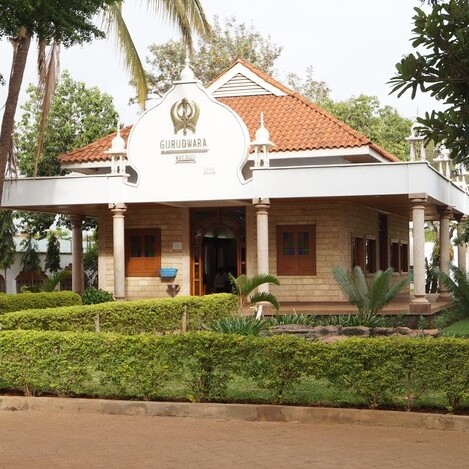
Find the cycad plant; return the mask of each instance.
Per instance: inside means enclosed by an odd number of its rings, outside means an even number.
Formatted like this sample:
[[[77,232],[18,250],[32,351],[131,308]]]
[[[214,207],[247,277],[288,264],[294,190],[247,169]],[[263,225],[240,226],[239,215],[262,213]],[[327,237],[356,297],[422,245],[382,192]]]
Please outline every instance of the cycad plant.
[[[259,292],[253,293],[259,286],[266,283],[278,285],[280,284],[278,278],[272,275],[263,273],[249,277],[243,274],[236,278],[231,274],[229,274],[229,279],[233,287],[233,291],[238,297],[239,302],[238,309],[240,315],[249,304],[255,304],[261,302],[269,302],[278,312],[279,306],[279,302],[275,296],[268,292]]]
[[[454,312],[459,316],[465,317],[469,316],[469,274],[464,270],[457,267],[458,266],[450,265],[450,274],[448,274],[439,270],[434,270],[441,284],[445,286],[451,295],[453,303]]]
[[[353,272],[348,272],[343,266],[338,266],[333,271],[333,275],[339,286],[348,299],[351,304],[357,307],[359,316],[371,316],[376,314],[388,304],[404,287],[408,283],[408,278],[403,278],[392,284],[393,269],[389,268],[384,271],[379,271],[374,274],[369,285],[362,269],[358,266],[354,267]]]

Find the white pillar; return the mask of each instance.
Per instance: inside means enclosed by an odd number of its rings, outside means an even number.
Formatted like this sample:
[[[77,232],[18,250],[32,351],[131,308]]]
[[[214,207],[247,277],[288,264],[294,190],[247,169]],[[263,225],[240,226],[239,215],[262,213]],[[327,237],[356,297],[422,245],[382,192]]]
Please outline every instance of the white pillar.
[[[113,246],[114,268],[114,297],[118,300],[125,300],[125,228],[124,221],[126,209],[125,204],[116,204],[111,206],[111,211],[113,214]]]
[[[69,217],[72,227],[72,291],[81,294],[84,290],[84,279],[83,256],[82,224],[85,217],[74,215]]]
[[[426,194],[410,195],[411,201],[413,229],[413,258],[414,296],[410,305],[410,310],[414,312],[425,312],[429,311],[429,303],[426,297],[425,290],[425,235],[424,231],[425,215],[425,203],[427,199]]]
[[[450,267],[450,253],[449,224],[452,211],[451,211],[450,207],[442,207],[439,209],[440,219],[440,270],[441,271],[449,275]],[[449,298],[449,292],[444,284],[440,283],[439,298]]]
[[[467,258],[467,244],[465,243],[460,243],[462,244],[458,244],[458,268],[461,270],[466,270]],[[457,229],[459,237],[464,231],[464,228],[466,220],[466,217],[461,216],[457,219],[458,223],[458,227]]]
[[[270,203],[269,199],[254,199],[253,202],[256,208],[257,224],[257,273],[260,274],[262,273],[269,274],[269,242],[268,219],[268,211],[270,207]],[[269,292],[269,284],[266,283],[258,287],[258,292]]]

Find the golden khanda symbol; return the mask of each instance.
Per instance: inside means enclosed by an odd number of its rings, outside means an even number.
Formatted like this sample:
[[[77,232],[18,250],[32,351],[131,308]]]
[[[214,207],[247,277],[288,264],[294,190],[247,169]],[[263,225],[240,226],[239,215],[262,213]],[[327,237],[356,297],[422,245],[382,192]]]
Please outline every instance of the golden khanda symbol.
[[[179,130],[183,129],[183,134],[186,135],[188,129],[195,133],[196,129],[197,122],[199,117],[200,111],[198,104],[193,101],[189,101],[187,98],[183,98],[183,99],[174,103],[171,109],[171,117],[174,127],[174,133],[177,134]]]

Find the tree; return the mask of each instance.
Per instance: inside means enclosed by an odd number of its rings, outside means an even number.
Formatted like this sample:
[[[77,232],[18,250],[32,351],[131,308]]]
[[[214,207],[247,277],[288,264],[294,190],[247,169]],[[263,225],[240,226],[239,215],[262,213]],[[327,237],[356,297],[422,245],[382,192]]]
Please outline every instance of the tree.
[[[116,130],[118,114],[114,106],[112,97],[100,91],[96,87],[90,88],[83,82],[74,80],[66,70],[62,75],[51,105],[49,116],[45,130],[44,143],[44,155],[39,162],[36,173],[40,176],[52,176],[60,174],[60,164],[56,157],[71,150],[82,147]],[[15,137],[18,165],[21,174],[30,177],[34,175],[35,169],[37,141],[37,134],[40,124],[41,106],[39,88],[30,85],[28,89],[29,98],[22,107],[22,117],[15,133]]]
[[[50,272],[54,273],[58,272],[61,268],[60,263],[60,242],[58,236],[53,232],[49,232],[45,262],[45,268]]]
[[[289,73],[287,76],[287,85],[294,89],[310,100],[320,105],[328,100],[329,100],[330,89],[324,81],[318,81],[314,80],[313,75],[314,70],[312,66],[306,68],[306,75],[304,79],[300,77],[295,73]]]
[[[391,92],[399,92],[398,97],[409,90],[413,99],[418,91],[428,93],[446,106],[444,111],[425,113],[424,117],[416,119],[422,125],[421,134],[436,144],[444,142],[446,148],[450,150],[450,157],[456,162],[469,162],[469,62],[467,58],[469,54],[469,2],[465,0],[450,0],[438,3],[433,0],[431,9],[428,13],[420,8],[415,8],[414,25],[412,43],[412,47],[423,49],[423,53],[417,51],[406,56],[396,65],[396,75],[388,82],[393,86]]]
[[[390,106],[381,106],[379,99],[373,96],[362,95],[343,101],[333,102],[331,99],[321,103],[323,107],[344,122],[402,160],[407,160],[409,156],[409,151],[405,138],[409,136],[411,129],[412,121],[401,116],[395,109]]]
[[[25,272],[30,272],[32,273],[41,271],[40,261],[37,242],[34,237],[28,234],[21,244],[23,250],[21,258],[21,263]]]
[[[238,23],[234,17],[225,20],[222,26],[215,15],[213,23],[211,36],[204,40],[200,39],[197,48],[191,58],[191,67],[196,77],[206,84],[210,82],[219,75],[237,59],[242,58],[269,74],[274,74],[274,63],[281,53],[281,47],[271,43],[270,37],[265,38],[252,27],[248,27],[243,23]],[[186,56],[186,48],[179,42],[170,41],[158,45],[154,44],[149,47],[151,55],[147,62],[151,68],[147,75],[150,92],[161,96],[168,90],[172,82],[179,78],[181,66]]]
[[[14,239],[16,232],[16,228],[13,221],[13,212],[10,210],[2,210],[0,213],[0,268],[4,269],[4,277],[6,282],[7,273],[7,269],[13,265],[15,261],[16,245]]]
[[[42,110],[37,154],[38,160],[42,152],[42,138],[48,113],[51,98],[55,90],[57,65],[59,45],[69,46],[86,42],[106,35],[92,23],[96,14],[102,12],[116,31],[118,42],[122,47],[128,68],[132,73],[138,87],[141,105],[145,102],[147,88],[142,66],[121,13],[122,1],[118,0],[36,0],[25,0],[20,2],[4,2],[0,19],[0,39],[5,37],[10,38],[14,50],[8,91],[0,134],[0,199],[2,194],[5,169],[13,147],[11,136],[13,132],[15,114],[32,37],[36,36],[39,44],[39,63]],[[185,43],[192,47],[192,30],[206,35],[209,31],[209,26],[199,0],[189,0],[175,2],[171,0],[147,0],[147,4],[153,6],[156,11],[163,11],[180,30]],[[48,57],[45,53],[47,44],[51,46]]]

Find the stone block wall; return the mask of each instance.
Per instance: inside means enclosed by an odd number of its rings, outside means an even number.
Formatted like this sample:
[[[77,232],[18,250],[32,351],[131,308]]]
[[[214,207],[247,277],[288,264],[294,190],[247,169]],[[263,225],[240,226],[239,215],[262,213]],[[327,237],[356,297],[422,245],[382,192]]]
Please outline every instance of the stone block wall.
[[[156,277],[126,277],[126,296],[129,300],[153,297],[169,297],[167,289],[169,283],[179,284],[181,288],[179,295],[189,294],[190,289],[188,232],[189,228],[189,214],[188,209],[155,205],[149,205],[138,208],[128,207],[125,217],[125,228],[161,228],[161,267],[170,267],[178,269],[177,275],[174,279],[166,280]],[[112,247],[112,215],[111,210],[103,211],[99,219],[99,253],[100,257],[99,274],[99,287],[108,291],[113,291],[113,277],[114,261]]]

